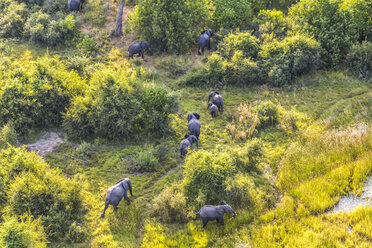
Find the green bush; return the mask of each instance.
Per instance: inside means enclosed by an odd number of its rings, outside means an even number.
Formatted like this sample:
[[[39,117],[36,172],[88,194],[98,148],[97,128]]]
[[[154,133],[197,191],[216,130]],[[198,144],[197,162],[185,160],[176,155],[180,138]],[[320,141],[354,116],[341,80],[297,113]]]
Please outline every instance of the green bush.
[[[213,0],[214,11],[211,17],[212,26],[215,30],[219,30],[220,28],[231,29],[241,28],[245,28],[252,18],[254,17],[253,4],[251,0]]]
[[[314,39],[301,35],[295,35],[297,36],[288,37],[281,41],[274,41],[263,44],[259,53],[259,62],[262,68],[262,73],[270,83],[276,86],[280,86],[289,83],[295,75],[297,76],[318,68],[320,63],[320,46]]]
[[[157,157],[156,150],[153,146],[149,146],[136,154],[133,159],[134,164],[133,164],[131,168],[133,171],[144,172],[152,172],[156,170],[159,165],[159,158]]]
[[[219,54],[225,58],[231,58],[237,50],[239,50],[243,52],[244,57],[250,57],[255,58],[258,52],[259,48],[259,40],[248,32],[238,32],[236,33],[232,33],[225,37],[221,44],[219,46],[218,50]]]
[[[27,21],[25,25],[25,30],[26,34],[33,42],[37,42],[42,43],[49,45],[54,46],[58,44],[65,44],[66,41],[71,40],[74,36],[76,31],[75,20],[73,15],[68,15],[65,17],[61,16],[60,18],[54,18],[48,14],[44,13],[40,9],[40,11],[33,13]]]
[[[75,72],[67,72],[64,66],[57,57],[51,57],[48,55],[41,57],[35,61],[25,53],[26,58],[15,62],[8,67],[9,71],[3,80],[0,79],[0,127],[12,120],[16,132],[20,134],[26,134],[29,128],[44,127],[55,127],[62,123],[62,114],[69,105],[72,97],[82,93],[84,86],[83,82]]]
[[[65,0],[44,0],[43,9],[43,11],[51,15],[52,15],[58,12],[61,12],[65,14],[69,12],[68,11],[67,5]],[[89,2],[91,2],[90,0]]]
[[[277,124],[279,119],[279,115],[278,106],[273,103],[269,100],[270,101],[265,101],[261,102],[257,108],[257,112],[260,123],[262,127],[269,126],[271,126]]]
[[[162,1],[154,0],[141,0],[135,8],[134,12],[129,18],[129,25],[131,29],[139,32],[143,39],[148,41],[153,50],[164,51],[168,51],[172,53],[182,53],[188,51],[191,45],[195,43],[205,25],[208,18],[208,8],[206,0],[166,0]]]
[[[43,227],[41,224],[39,219],[34,220],[34,219],[26,214],[18,218],[5,216],[4,221],[0,225],[0,246],[10,248],[27,248],[31,247],[45,248],[47,247],[47,242]]]
[[[361,44],[357,43],[353,45],[351,49],[346,58],[347,64],[351,71],[356,74],[361,78],[368,80],[372,82],[372,42],[366,41],[365,41]]]
[[[23,34],[24,24],[26,20],[27,16],[27,12],[26,5],[22,3],[18,4],[17,2],[8,0],[0,0],[0,37],[8,38],[11,37],[21,37]]]
[[[289,29],[290,29],[288,20],[282,11],[273,9],[274,10],[261,10],[256,21],[257,22],[259,26],[259,30],[258,32],[260,37],[264,40],[270,37],[270,35],[277,39],[282,39],[286,36]]]
[[[173,222],[177,221],[177,222],[181,221],[181,222],[185,221],[187,216],[186,203],[186,199],[184,195],[180,186],[178,185],[174,185],[165,188],[158,196],[154,198],[152,207],[154,216],[159,217],[161,221],[168,222]]]
[[[248,141],[248,142],[240,151],[238,155],[237,161],[237,165],[243,169],[245,171],[250,171],[253,169],[257,168],[260,162],[264,160],[265,154],[264,149],[264,145],[262,141],[256,138],[251,139],[253,140]]]
[[[228,176],[234,174],[233,159],[227,152],[216,152],[198,151],[187,156],[184,166],[184,179],[182,184],[184,189],[184,194],[188,200],[187,203],[192,205],[195,201],[202,193],[204,200],[210,204],[217,204],[225,194],[226,188],[226,180]]]
[[[0,131],[0,149],[4,149],[8,147],[8,145],[14,145],[12,146],[18,145],[18,143],[17,134],[12,126],[8,123],[8,124],[2,127]]]
[[[151,83],[146,83],[142,82],[137,78],[137,74],[131,70],[127,62],[121,71],[117,72],[107,69],[103,69],[98,71],[93,75],[87,90],[85,96],[79,96],[74,99],[64,118],[64,126],[69,136],[75,139],[80,139],[92,135],[109,138],[130,137],[145,133],[155,135],[165,134],[168,130],[168,115],[174,111],[177,104],[177,98],[165,86],[161,86]]]
[[[39,156],[34,153],[27,152],[25,148],[17,148],[12,147],[0,151],[0,164],[2,169],[0,172],[0,203],[6,204],[6,213],[13,216],[22,216],[26,213],[30,213],[35,218],[40,218],[42,224],[45,228],[48,238],[55,240],[63,240],[72,223],[77,222],[82,222],[84,208],[83,207],[82,184],[76,180],[66,179],[60,171],[52,169]]]
[[[342,0],[304,0],[290,8],[289,15],[293,20],[295,29],[315,38],[321,45],[322,49],[321,55],[323,64],[326,67],[333,67],[337,65],[342,57],[345,56],[350,47],[357,39],[356,31],[351,14],[349,11],[340,8]]]

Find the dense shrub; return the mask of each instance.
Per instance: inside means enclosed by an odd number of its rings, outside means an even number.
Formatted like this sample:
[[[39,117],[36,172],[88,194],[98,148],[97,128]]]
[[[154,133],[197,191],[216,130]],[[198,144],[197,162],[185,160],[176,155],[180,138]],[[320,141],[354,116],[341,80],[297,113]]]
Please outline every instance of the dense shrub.
[[[347,11],[351,13],[353,23],[353,27],[351,27],[357,31],[357,37],[360,42],[364,40],[372,41],[372,5],[369,0],[343,0],[341,7],[341,9]]]
[[[292,18],[295,25],[295,29],[313,37],[321,44],[322,50],[321,55],[324,66],[329,67],[337,66],[342,56],[346,55],[347,51],[356,40],[357,36],[352,17],[350,12],[340,8],[341,0],[302,0],[291,8],[288,15]]]
[[[76,139],[93,135],[110,138],[129,137],[133,137],[142,133],[150,133],[154,135],[162,134],[168,131],[168,115],[173,112],[177,104],[176,97],[166,87],[148,83],[140,82],[136,73],[129,69],[116,72],[108,69],[104,69],[95,73],[92,77],[89,88],[84,96],[79,96],[74,99],[72,105],[68,110],[65,116],[64,122],[64,126],[69,136]],[[129,63],[125,65],[129,68]]]
[[[152,172],[156,170],[159,165],[159,160],[156,153],[156,149],[152,146],[149,146],[136,154],[133,159],[133,164],[131,169],[134,171],[145,172]]]
[[[8,123],[8,124],[2,127],[0,131],[0,149],[4,149],[8,147],[8,145],[14,145],[12,146],[18,145],[17,134],[12,126]]]
[[[351,71],[356,74],[361,78],[363,78],[370,81],[372,80],[372,42],[366,41],[365,41],[361,44],[354,44],[351,49],[346,58],[347,64]]]
[[[276,86],[287,84],[291,81],[293,77],[317,69],[320,63],[320,46],[314,39],[301,35],[297,35],[292,37],[288,37],[281,41],[273,41],[262,45],[259,55],[260,64],[262,68],[262,72],[270,83]]]
[[[180,53],[188,51],[191,44],[195,44],[195,42],[200,33],[203,29],[208,18],[208,9],[206,0],[167,0],[163,1],[151,0],[140,0],[133,13],[130,17],[129,16],[131,29],[132,29],[138,32],[150,43],[152,48],[161,51],[168,51],[174,53]]]
[[[61,12],[65,14],[68,12],[68,8],[65,0],[44,0],[43,9],[43,11],[51,15],[52,15],[58,12]],[[89,2],[91,2],[90,0]]]
[[[239,32],[235,33],[232,33],[225,37],[221,44],[219,46],[219,51],[218,49],[219,54],[225,58],[231,58],[236,51],[237,50],[239,50],[243,52],[244,57],[252,57],[252,58],[256,57],[257,53],[259,49],[259,40],[248,32]]]
[[[8,38],[9,37],[21,37],[23,33],[23,27],[27,17],[27,10],[25,4],[9,0],[0,0],[0,37]]]
[[[270,101],[265,101],[261,102],[257,108],[256,112],[257,112],[260,123],[262,127],[267,126],[272,126],[278,123],[279,118],[278,106],[273,103],[269,100]]]
[[[238,166],[245,171],[249,172],[257,168],[260,162],[264,160],[265,154],[264,149],[264,145],[262,141],[256,138],[251,139],[253,140],[248,141],[246,145],[242,148],[239,150],[238,155],[236,159],[237,166]]]
[[[185,221],[187,216],[186,203],[186,199],[184,195],[180,186],[178,185],[172,185],[172,186],[165,188],[158,196],[154,198],[153,203],[153,215],[160,218],[162,221],[166,222],[181,221]]]
[[[212,26],[215,30],[219,30],[221,28],[230,29],[243,28],[247,26],[247,25],[254,16],[253,5],[251,0],[213,0],[214,11],[211,17]]]
[[[33,218],[27,215],[24,215],[18,218],[5,216],[4,221],[0,225],[0,246],[10,248],[26,248],[30,247],[46,248],[47,244],[43,226],[41,224],[39,219],[34,220]]]
[[[186,159],[184,167],[184,182],[183,180],[184,193],[188,200],[188,204],[192,204],[199,197],[203,195],[204,200],[210,204],[219,202],[225,193],[226,187],[225,181],[228,176],[234,173],[233,160],[231,156],[227,153],[221,152],[215,153],[204,151],[199,151],[189,155]]]
[[[257,19],[255,20],[259,26],[258,34],[263,40],[271,38],[282,39],[287,35],[287,31],[289,30],[289,23],[286,17],[282,11],[277,10],[273,9],[275,10],[261,10],[259,14]]]
[[[34,42],[38,42],[47,44],[52,46],[63,43],[73,38],[76,31],[75,20],[73,15],[62,16],[59,18],[54,19],[48,14],[44,13],[40,10],[41,11],[33,13],[27,21],[25,25],[25,30],[28,37]]]
[[[29,55],[25,54],[25,58],[11,64],[8,69],[8,73],[2,82],[0,78],[0,126],[4,125],[11,120],[17,133],[26,134],[29,128],[42,127],[53,127],[61,124],[62,118],[62,114],[69,105],[72,97],[81,93],[84,86],[82,81],[75,72],[67,72],[64,66],[58,58],[47,55],[34,61]]]
[[[11,148],[0,151],[1,155],[0,165],[3,167],[3,172],[0,176],[5,183],[7,203],[7,211],[10,215],[21,216],[26,213],[30,213],[36,218],[40,218],[41,222],[45,228],[49,238],[55,240],[62,240],[72,224],[76,221],[81,222],[83,209],[82,202],[82,186],[78,181],[66,179],[61,172],[52,169],[35,154],[27,152],[24,148]]]

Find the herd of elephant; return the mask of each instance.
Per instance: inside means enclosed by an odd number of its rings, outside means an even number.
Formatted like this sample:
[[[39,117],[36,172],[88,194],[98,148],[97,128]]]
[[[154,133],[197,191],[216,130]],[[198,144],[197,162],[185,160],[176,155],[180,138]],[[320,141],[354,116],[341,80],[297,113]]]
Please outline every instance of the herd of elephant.
[[[105,206],[101,216],[103,218],[108,207],[112,205],[116,211],[120,202],[123,198],[129,202],[129,198],[127,192],[130,191],[131,196],[133,197],[131,179],[125,178],[119,180],[116,184],[107,190],[105,201]],[[223,217],[225,213],[231,213],[235,219],[236,213],[225,201],[221,200],[220,205],[214,206],[210,205],[206,205],[201,208],[199,212],[194,214],[200,215],[203,222],[203,228],[207,225],[208,221],[216,220],[219,223],[224,224]],[[190,147],[195,142],[198,149],[198,143],[201,125],[199,120],[201,116],[197,113],[188,113],[188,126],[189,134],[185,134],[185,139],[180,142],[180,149],[181,157],[184,157],[187,153],[187,147]],[[211,92],[209,96],[207,109],[210,109],[210,113],[213,118],[216,117],[217,111],[223,112],[223,97],[217,92]],[[151,51],[148,41],[141,41],[130,45],[128,49],[129,55],[129,59],[132,58],[136,53],[140,57],[144,58],[144,54],[145,50]],[[205,48],[210,49],[210,38],[214,36],[214,33],[210,29],[202,31],[198,44],[198,54],[201,55],[204,51]],[[85,0],[68,0],[68,9],[71,11],[80,11]]]
[[[105,200],[105,206],[101,217],[104,217],[106,211],[110,204],[113,206],[115,211],[122,198],[123,198],[129,202],[129,198],[127,192],[129,190],[132,197],[132,185],[130,179],[126,178],[125,179],[121,179],[113,186],[108,189]],[[222,200],[219,205],[215,206],[210,205],[206,205],[201,208],[199,212],[194,214],[199,215],[202,220],[203,224],[203,229],[209,221],[215,220],[223,225],[224,223],[223,217],[225,213],[233,214],[234,219],[236,217],[236,213],[226,202]],[[199,120],[201,116],[196,112],[188,114],[188,126],[189,134],[185,134],[185,139],[181,141],[180,145],[180,149],[181,157],[184,157],[187,153],[186,148],[190,146],[195,142],[198,148],[198,142],[199,138],[201,125]],[[223,112],[223,97],[219,93],[214,91],[210,93],[208,100],[208,109],[209,107],[212,118],[216,117],[217,108],[219,112]],[[209,102],[211,100],[213,102]]]

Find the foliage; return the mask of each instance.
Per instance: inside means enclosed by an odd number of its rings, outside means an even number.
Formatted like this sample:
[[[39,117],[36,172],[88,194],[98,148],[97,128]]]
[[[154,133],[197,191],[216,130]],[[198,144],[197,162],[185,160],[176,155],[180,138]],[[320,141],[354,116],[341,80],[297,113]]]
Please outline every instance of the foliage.
[[[52,57],[47,54],[43,57],[33,60],[29,53],[25,53],[19,61],[8,64],[8,70],[3,79],[0,79],[0,125],[3,125],[12,120],[16,132],[20,134],[26,134],[29,128],[42,127],[53,127],[62,123],[62,114],[69,105],[72,97],[81,93],[84,86],[83,82],[75,72],[67,72],[64,66],[58,57]]]
[[[96,0],[94,1],[85,1],[83,8],[83,19],[84,19],[86,23],[91,23],[99,27],[103,27],[106,21],[106,17],[108,10],[108,8],[104,8],[103,5],[107,2],[103,0]]]
[[[255,106],[240,103],[236,110],[232,124],[227,125],[226,127],[229,133],[232,137],[234,139],[240,140],[244,140],[250,137],[253,137],[257,133],[260,126],[260,120],[257,115],[257,113],[254,107]]]
[[[84,158],[89,156],[91,149],[91,143],[83,141],[76,150],[76,154],[80,157]]]
[[[228,176],[234,172],[232,157],[228,153],[222,152],[214,153],[206,151],[197,151],[197,152],[190,154],[186,159],[184,166],[184,182],[183,180],[184,193],[188,200],[187,202],[189,205],[194,202],[201,192],[205,197],[205,203],[217,203],[220,201],[220,197],[225,194],[226,186],[225,181]]]
[[[187,216],[186,207],[186,199],[183,193],[180,185],[173,185],[169,187],[166,187],[158,196],[154,198],[153,203],[153,215],[160,218],[161,221],[166,222],[176,222],[181,221],[181,222],[185,221]]]
[[[262,67],[263,73],[269,82],[270,83],[276,86],[281,86],[289,83],[295,75],[297,76],[318,68],[320,61],[320,46],[314,39],[301,35],[297,35],[292,37],[288,37],[281,41],[275,41],[266,43],[261,46],[261,50],[259,53],[259,60]]]
[[[231,29],[241,28],[245,28],[250,21],[254,17],[253,5],[251,0],[213,0],[214,11],[211,17],[212,29],[219,30],[220,28]]]
[[[353,22],[353,27],[351,27],[357,31],[357,33],[359,42],[363,41],[364,40],[368,41],[372,41],[372,6],[368,0],[343,0],[341,7],[342,10],[345,10],[351,13],[352,20]]]
[[[363,78],[371,81],[372,77],[372,42],[366,41],[365,41],[361,44],[357,43],[353,45],[348,54],[346,59],[348,66],[351,70],[352,72],[356,74],[361,78]]]
[[[266,40],[264,39],[272,38],[281,39],[285,38],[290,27],[289,21],[282,11],[273,9],[274,10],[261,10],[259,14],[257,19],[255,21],[258,23],[259,27],[258,33],[261,39]]]
[[[10,123],[7,123],[9,124],[3,126],[0,131],[0,149],[4,149],[8,147],[9,145],[13,145],[14,146],[18,144],[17,134],[14,129]]]
[[[92,135],[110,138],[129,137],[133,137],[137,133],[146,133],[154,135],[165,134],[168,130],[168,115],[173,112],[177,104],[176,97],[165,87],[150,83],[141,82],[138,77],[142,72],[136,72],[129,68],[118,71],[107,69],[98,70],[92,77],[87,91],[85,96],[79,96],[75,97],[64,118],[64,126],[69,136],[75,139],[83,138]],[[126,61],[125,65],[130,66]]]
[[[353,20],[350,12],[340,8],[342,0],[302,0],[297,4],[290,8],[289,15],[293,20],[295,30],[297,30],[315,38],[320,44],[322,48],[321,56],[324,67],[333,67],[337,65],[342,57],[346,54],[348,50],[356,40],[356,30],[353,25]]]
[[[243,52],[244,57],[250,57],[255,58],[258,52],[259,46],[259,40],[248,32],[237,32],[236,34],[232,33],[225,37],[222,42],[219,46],[219,50],[218,51],[221,56],[225,58],[231,58],[236,51],[238,50]]]
[[[0,243],[1,247],[14,248],[37,248],[35,247],[46,248],[47,246],[47,242],[43,227],[40,222],[40,219],[33,219],[32,217],[26,214],[19,217],[13,217],[5,216],[4,221],[0,225]]]
[[[279,116],[278,110],[278,106],[273,103],[269,100],[270,101],[264,101],[260,103],[257,107],[258,118],[262,127],[268,126],[272,126],[278,123],[278,114]]]
[[[9,37],[18,37],[22,36],[23,32],[23,26],[25,21],[27,17],[27,11],[26,7],[24,3],[19,3],[14,1],[0,0],[0,37],[8,38]]]
[[[48,238],[55,240],[62,240],[69,229],[71,224],[77,221],[81,222],[83,207],[82,202],[81,185],[78,181],[66,179],[59,170],[50,169],[49,165],[44,162],[36,154],[27,152],[24,148],[10,148],[0,151],[0,163],[3,168],[3,172],[1,176],[3,182],[5,182],[5,191],[0,193],[8,198],[6,211],[9,215],[20,216],[29,213],[36,218],[40,218],[41,223],[45,227]]]
[[[163,1],[151,0],[141,0],[135,8],[134,12],[129,18],[129,24],[132,30],[134,30],[140,34],[143,38],[151,44],[151,49],[161,51],[167,51],[173,53],[183,53],[189,50],[191,44],[194,44],[196,39],[205,25],[208,18],[208,8],[206,0],[167,0]]]
[[[49,14],[44,13],[40,10],[39,12],[36,12],[30,15],[25,25],[25,31],[28,37],[34,42],[38,42],[53,46],[64,42],[72,39],[76,32],[75,20],[73,15],[69,15],[57,19],[53,19]]]
[[[152,146],[150,146],[140,151],[134,156],[133,160],[134,164],[133,164],[131,169],[134,171],[143,172],[152,172],[156,170],[159,165],[159,159],[157,156],[155,148]]]

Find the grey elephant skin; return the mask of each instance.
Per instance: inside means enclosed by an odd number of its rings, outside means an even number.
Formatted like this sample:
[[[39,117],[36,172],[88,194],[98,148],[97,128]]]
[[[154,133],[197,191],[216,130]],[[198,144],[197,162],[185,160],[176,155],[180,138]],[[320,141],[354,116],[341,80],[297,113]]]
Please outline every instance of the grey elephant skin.
[[[193,135],[199,140],[200,131],[201,125],[199,121],[200,117],[200,115],[199,114],[194,112],[195,113],[189,113],[188,116],[188,129],[191,135]]]
[[[199,36],[198,49],[198,54],[200,55],[204,53],[204,49],[206,46],[209,51],[210,49],[210,37],[212,37],[214,36],[214,32],[213,34],[212,30],[209,29],[207,30],[202,31],[200,38]],[[201,53],[200,51],[201,49]]]
[[[211,221],[215,220],[223,225],[224,225],[224,222],[223,217],[225,213],[228,213],[233,214],[234,219],[236,217],[236,213],[235,212],[225,201],[221,201],[220,205],[216,206],[209,205],[203,206],[197,214],[200,215],[201,218],[203,222],[203,228],[206,226],[209,221]]]
[[[142,56],[143,59],[144,57],[144,52],[147,48],[148,51],[150,51],[149,43],[146,41],[141,41],[130,45],[128,49],[129,55],[128,57],[132,59],[134,54],[138,54],[138,57]]]
[[[208,105],[207,109],[211,108],[210,109],[210,112],[212,117],[215,118],[216,116],[217,110],[217,106],[210,102]]]
[[[80,11],[82,6],[85,1],[86,0],[68,0],[68,7],[69,11]]]
[[[217,106],[219,112],[223,112],[223,97],[218,93],[220,92],[212,92],[209,94],[208,103],[212,98],[212,103]]]
[[[185,137],[185,139],[181,141],[180,146],[180,154],[182,158],[184,156],[189,152],[185,149],[190,146],[191,147],[193,143],[196,143],[197,149],[198,147],[198,140],[195,135],[190,135],[186,134]]]
[[[109,205],[113,205],[115,212],[117,209],[117,207],[123,197],[124,197],[125,200],[129,201],[129,199],[127,195],[127,191],[129,190],[132,197],[133,196],[132,192],[132,188],[131,181],[127,178],[124,179],[121,179],[113,186],[108,189],[106,196],[105,203],[105,207],[101,216],[102,217],[104,217],[106,211]]]

